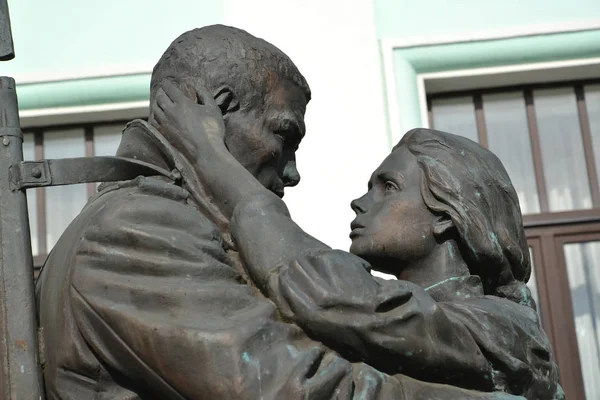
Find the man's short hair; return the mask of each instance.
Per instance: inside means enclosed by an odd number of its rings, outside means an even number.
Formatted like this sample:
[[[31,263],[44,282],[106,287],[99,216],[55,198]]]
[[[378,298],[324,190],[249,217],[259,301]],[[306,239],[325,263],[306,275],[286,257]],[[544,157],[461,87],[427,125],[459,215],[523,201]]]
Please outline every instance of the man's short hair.
[[[309,86],[289,57],[275,46],[240,29],[222,25],[211,25],[186,32],[173,41],[154,68],[151,80],[151,100],[164,79],[172,79],[179,82],[192,80],[210,91],[215,91],[225,85],[229,86],[237,96],[241,109],[261,106],[267,94],[279,80],[289,80],[306,93],[307,101],[312,97]]]

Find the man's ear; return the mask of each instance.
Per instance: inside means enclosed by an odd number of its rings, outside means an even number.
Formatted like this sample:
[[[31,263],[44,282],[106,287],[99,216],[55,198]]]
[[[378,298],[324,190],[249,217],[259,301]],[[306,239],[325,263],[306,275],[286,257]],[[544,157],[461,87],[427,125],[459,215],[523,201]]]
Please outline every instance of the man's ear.
[[[223,115],[235,111],[239,108],[239,102],[237,97],[233,90],[228,85],[224,85],[217,90],[214,96],[216,104],[220,109]]]
[[[445,214],[437,217],[436,218],[433,223],[433,232],[434,236],[438,237],[448,233],[454,228],[454,224],[452,220],[448,215]]]

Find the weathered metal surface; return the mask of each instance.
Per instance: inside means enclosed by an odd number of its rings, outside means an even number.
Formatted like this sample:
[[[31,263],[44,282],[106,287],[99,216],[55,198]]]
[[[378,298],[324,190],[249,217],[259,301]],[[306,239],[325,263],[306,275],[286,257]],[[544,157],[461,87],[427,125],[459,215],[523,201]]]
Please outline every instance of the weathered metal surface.
[[[164,176],[176,181],[179,177],[176,171],[171,172],[142,161],[118,157],[104,156],[106,157],[87,157],[64,159],[54,159],[35,161],[22,161],[11,166],[10,171],[12,187],[16,190],[38,187],[67,185],[94,182],[108,182],[129,180],[139,176]]]
[[[0,372],[0,383],[2,399],[18,400],[41,399],[43,395],[42,377],[39,361],[33,285],[33,268],[26,196],[24,191],[11,190],[8,167],[23,160],[22,147],[15,82],[12,78],[0,77],[0,328],[2,333],[0,337],[0,355],[2,368]]]
[[[0,61],[5,60],[9,60],[14,58],[14,52],[12,36],[9,16],[8,9],[7,0],[0,0]]]
[[[372,400],[403,399],[564,399],[549,343],[540,326],[525,283],[531,267],[516,194],[500,161],[482,146],[455,135],[425,129],[410,131],[373,174],[366,194],[351,204],[357,216],[352,225],[352,253],[334,250],[302,231],[290,218],[286,206],[277,195],[300,181],[293,156],[304,134],[304,114],[311,91],[290,59],[270,44],[232,27],[214,26],[188,32],[174,41],[152,72],[150,123],[135,122],[125,128],[118,154],[166,168],[177,165],[184,177],[181,185],[156,179],[141,179],[107,190],[92,200],[58,240],[38,281],[39,318],[46,346],[44,374],[49,395],[60,393],[72,398],[149,399],[247,398],[292,399],[358,398]],[[55,171],[54,161],[14,165],[15,183],[21,187],[56,184],[61,173],[65,182],[89,180],[87,167],[65,164]],[[371,268],[397,275],[398,280],[378,281],[367,272]]]

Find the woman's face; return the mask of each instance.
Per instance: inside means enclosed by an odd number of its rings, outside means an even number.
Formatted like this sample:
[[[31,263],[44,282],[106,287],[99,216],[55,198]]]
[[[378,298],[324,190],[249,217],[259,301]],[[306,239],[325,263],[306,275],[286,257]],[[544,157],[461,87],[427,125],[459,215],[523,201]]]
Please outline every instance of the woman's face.
[[[414,155],[404,147],[400,147],[389,155],[371,176],[366,194],[352,202],[351,206],[357,215],[352,224],[350,237],[352,241],[350,252],[368,260],[394,260],[400,262],[398,266],[418,259],[430,253],[436,244],[433,229],[436,218],[424,204],[421,194],[421,179],[422,173]],[[395,271],[385,271],[391,273]]]

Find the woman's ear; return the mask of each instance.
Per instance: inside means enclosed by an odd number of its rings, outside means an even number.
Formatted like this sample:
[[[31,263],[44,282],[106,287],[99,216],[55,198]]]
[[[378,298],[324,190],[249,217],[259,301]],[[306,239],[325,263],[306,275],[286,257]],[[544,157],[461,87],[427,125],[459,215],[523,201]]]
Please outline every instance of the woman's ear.
[[[444,215],[436,217],[433,223],[433,232],[434,236],[438,237],[448,233],[454,228],[454,224],[452,220],[449,216],[444,214]]]
[[[239,108],[239,102],[237,97],[232,89],[228,85],[224,85],[217,90],[214,96],[216,104],[220,109],[224,117],[228,113],[235,111]]]

